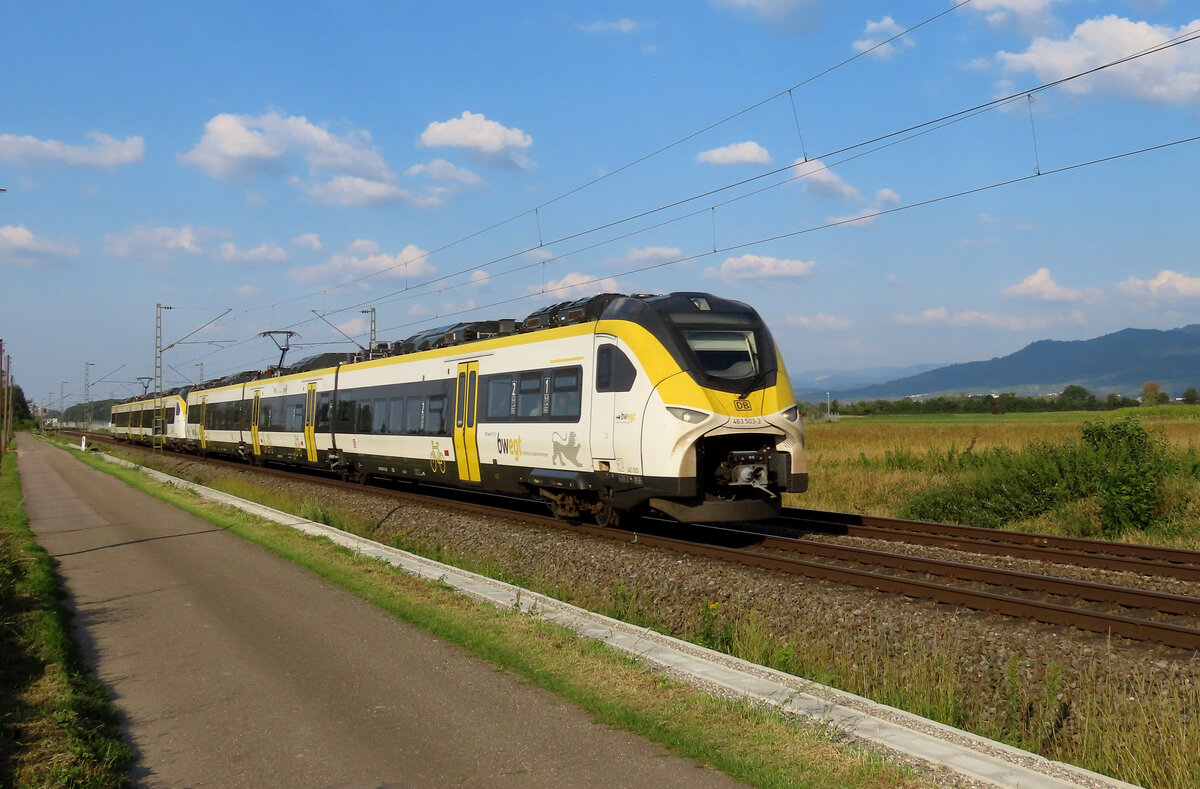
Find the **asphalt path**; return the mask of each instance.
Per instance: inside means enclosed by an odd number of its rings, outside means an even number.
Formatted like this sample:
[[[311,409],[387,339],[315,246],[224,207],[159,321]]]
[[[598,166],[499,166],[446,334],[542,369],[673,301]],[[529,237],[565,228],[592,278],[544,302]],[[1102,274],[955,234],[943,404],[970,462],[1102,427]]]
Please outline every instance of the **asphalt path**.
[[[37,540],[60,562],[59,571],[74,617],[75,634],[100,679],[110,688],[137,757],[131,780],[145,787],[428,787],[729,787],[741,784],[630,734],[596,723],[586,712],[421,631],[254,545],[153,498],[31,436],[18,436],[24,505]]]

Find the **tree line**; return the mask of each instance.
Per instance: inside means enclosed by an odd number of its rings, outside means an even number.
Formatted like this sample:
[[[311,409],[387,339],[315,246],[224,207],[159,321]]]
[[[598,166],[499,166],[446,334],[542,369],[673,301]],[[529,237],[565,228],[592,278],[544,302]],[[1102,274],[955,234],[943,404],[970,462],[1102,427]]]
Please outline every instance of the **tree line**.
[[[1159,382],[1151,381],[1142,386],[1139,399],[1113,393],[1101,399],[1080,385],[1068,385],[1059,395],[1022,397],[1012,393],[973,395],[941,396],[917,400],[910,397],[899,400],[866,400],[843,404],[834,399],[828,406],[835,413],[858,416],[897,414],[989,413],[993,414],[1058,411],[1100,411],[1148,405],[1162,405],[1172,402],[1170,395],[1162,390]],[[1191,405],[1200,404],[1200,394],[1195,387],[1189,387],[1181,397],[1182,402]],[[825,413],[826,403],[801,403],[802,410],[815,415]]]

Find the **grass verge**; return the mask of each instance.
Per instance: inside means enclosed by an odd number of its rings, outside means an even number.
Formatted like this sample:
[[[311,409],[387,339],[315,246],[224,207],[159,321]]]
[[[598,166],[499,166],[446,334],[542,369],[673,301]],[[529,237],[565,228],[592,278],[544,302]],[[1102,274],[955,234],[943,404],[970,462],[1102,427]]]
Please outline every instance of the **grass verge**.
[[[132,752],[121,740],[117,715],[106,690],[92,674],[70,636],[70,615],[59,603],[61,597],[54,569],[56,562],[34,540],[22,507],[15,453],[5,453],[0,470],[0,785],[18,787],[123,787],[132,762]]]
[[[596,641],[580,639],[574,632],[523,614],[475,603],[441,585],[411,577],[377,561],[360,557],[323,539],[314,538],[152,481],[140,472],[124,469],[84,455],[85,461],[141,489],[302,566],[396,616],[579,705],[605,724],[632,731],[685,757],[694,758],[751,785],[765,787],[917,787],[924,783],[913,770],[889,763],[878,753],[845,743],[833,727],[804,725],[765,707],[714,697],[642,666],[639,662]],[[303,510],[304,504],[280,509]]]

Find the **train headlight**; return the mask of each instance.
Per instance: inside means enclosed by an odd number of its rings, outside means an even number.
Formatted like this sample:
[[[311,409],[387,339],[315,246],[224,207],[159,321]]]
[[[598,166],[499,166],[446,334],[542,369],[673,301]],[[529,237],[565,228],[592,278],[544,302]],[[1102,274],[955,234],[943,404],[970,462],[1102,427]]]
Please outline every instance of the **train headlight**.
[[[667,410],[678,419],[686,423],[695,424],[705,421],[709,415],[700,411],[679,407],[667,407]]]
[[[800,417],[798,406],[795,405],[782,412],[782,416],[787,420],[791,422],[798,422]]]

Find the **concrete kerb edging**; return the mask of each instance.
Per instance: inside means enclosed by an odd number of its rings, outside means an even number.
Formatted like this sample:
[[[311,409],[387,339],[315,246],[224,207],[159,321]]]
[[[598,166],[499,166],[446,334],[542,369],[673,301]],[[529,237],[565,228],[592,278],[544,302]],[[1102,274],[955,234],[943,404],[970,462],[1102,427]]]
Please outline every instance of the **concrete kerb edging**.
[[[1134,785],[965,732],[850,693],[833,689],[570,605],[544,595],[431,560],[101,453],[104,460],[145,472],[149,477],[308,534],[325,537],[334,543],[427,579],[439,581],[473,598],[506,608],[516,608],[572,629],[585,637],[596,638],[702,686],[833,724],[857,738],[981,781],[1004,787],[1110,787],[1114,789],[1138,789]]]

